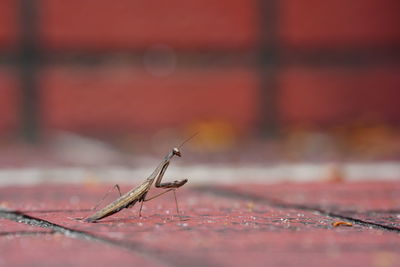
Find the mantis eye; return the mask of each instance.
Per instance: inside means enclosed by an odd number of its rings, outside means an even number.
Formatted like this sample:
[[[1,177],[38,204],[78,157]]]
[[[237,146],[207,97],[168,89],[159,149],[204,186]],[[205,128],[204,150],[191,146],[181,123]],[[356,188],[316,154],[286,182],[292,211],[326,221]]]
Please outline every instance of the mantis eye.
[[[173,148],[173,154],[178,156],[181,157],[181,154],[178,148]]]

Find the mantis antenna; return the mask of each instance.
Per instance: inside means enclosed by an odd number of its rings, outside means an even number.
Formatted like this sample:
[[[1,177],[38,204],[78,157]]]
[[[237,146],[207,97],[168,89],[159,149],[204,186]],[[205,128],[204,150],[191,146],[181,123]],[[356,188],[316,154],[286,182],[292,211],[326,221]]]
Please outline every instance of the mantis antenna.
[[[179,149],[186,143],[192,139],[200,133],[198,132],[195,133],[191,136],[182,142],[180,146],[178,147]]]

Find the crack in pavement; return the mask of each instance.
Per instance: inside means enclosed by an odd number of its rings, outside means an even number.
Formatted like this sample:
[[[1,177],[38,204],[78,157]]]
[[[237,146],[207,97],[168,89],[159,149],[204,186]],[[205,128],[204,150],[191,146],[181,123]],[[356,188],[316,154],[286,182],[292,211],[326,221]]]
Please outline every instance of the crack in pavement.
[[[263,203],[269,205],[273,207],[287,209],[296,209],[300,210],[313,212],[317,212],[322,215],[349,221],[356,224],[382,230],[393,232],[400,234],[400,228],[393,226],[386,225],[378,223],[367,221],[338,213],[327,210],[317,206],[310,206],[298,204],[292,204],[283,202],[283,201],[271,198],[259,196],[249,193],[242,192],[221,188],[212,187],[206,186],[198,186],[191,189],[202,193],[206,193],[221,197],[232,198],[238,199],[239,198],[253,201]]]
[[[29,225],[36,226],[52,230],[51,233],[60,233],[67,237],[89,241],[93,241],[125,249],[131,251],[138,252],[145,256],[150,260],[156,260],[163,265],[178,266],[216,266],[216,264],[207,261],[203,258],[199,259],[192,257],[188,257],[180,254],[178,255],[169,255],[168,251],[163,251],[146,247],[142,244],[130,241],[122,241],[99,236],[83,231],[71,229],[45,220],[27,215],[19,211],[5,210],[7,209],[0,208],[0,218],[8,219],[12,221]]]
[[[19,210],[19,212],[24,214],[25,213],[68,213],[85,212],[89,212],[94,210],[92,209],[56,209],[44,209],[42,210]]]

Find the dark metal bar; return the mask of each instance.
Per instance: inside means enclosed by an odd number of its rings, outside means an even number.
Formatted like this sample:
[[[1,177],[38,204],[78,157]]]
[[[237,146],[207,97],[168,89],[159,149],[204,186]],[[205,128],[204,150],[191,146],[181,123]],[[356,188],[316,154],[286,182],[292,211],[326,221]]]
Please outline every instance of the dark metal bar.
[[[37,21],[37,0],[20,0],[20,17],[21,39],[19,55],[19,62],[22,103],[21,108],[21,134],[24,140],[30,143],[34,143],[38,142],[39,138],[39,93],[37,81],[37,71],[39,60],[37,40],[38,36]]]
[[[261,80],[260,97],[260,117],[259,126],[261,135],[265,137],[272,137],[276,135],[279,129],[279,114],[278,99],[279,87],[277,78],[278,76],[280,62],[278,33],[279,29],[278,20],[279,11],[278,0],[259,0],[260,12],[260,44],[259,71]]]
[[[285,49],[267,46],[265,50],[260,48],[258,51],[237,51],[229,52],[216,50],[208,51],[177,51],[176,55],[178,63],[185,67],[203,67],[246,66],[253,67],[254,65],[268,67],[272,65],[267,62],[276,62],[274,66],[278,69],[282,66],[290,65],[328,67],[355,67],[359,66],[368,67],[394,65],[398,66],[400,63],[400,47],[394,47],[390,48],[380,47],[374,49],[359,47],[355,49],[316,48],[290,49]],[[143,56],[144,52],[140,50],[120,52],[108,51],[100,53],[77,51],[71,52],[65,51],[36,51],[36,57],[38,57],[40,52],[40,64],[57,65],[74,65],[101,66],[114,63],[116,58],[118,58],[118,62],[141,65],[143,61]],[[16,61],[15,55],[10,52],[4,52],[0,51],[0,65],[14,65]]]
[[[318,48],[292,48],[290,49],[286,48],[282,55],[281,60],[284,65],[293,65],[317,67],[368,67],[398,65],[400,64],[400,46],[372,47],[362,46],[355,48],[336,48],[332,47]]]

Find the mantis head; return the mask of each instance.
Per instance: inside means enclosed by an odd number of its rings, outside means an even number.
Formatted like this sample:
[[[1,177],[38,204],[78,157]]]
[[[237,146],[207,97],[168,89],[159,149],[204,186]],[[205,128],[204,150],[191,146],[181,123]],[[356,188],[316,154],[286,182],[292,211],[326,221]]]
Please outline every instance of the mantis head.
[[[179,149],[175,147],[175,148],[172,149],[173,156],[174,155],[175,155],[179,157],[181,157],[181,153]]]

